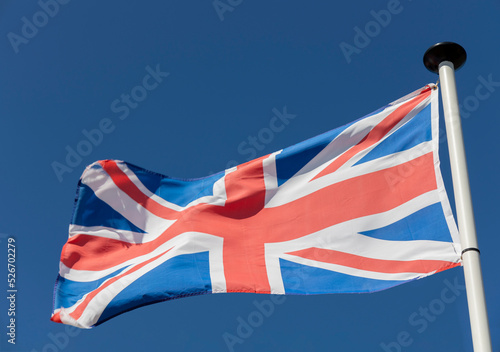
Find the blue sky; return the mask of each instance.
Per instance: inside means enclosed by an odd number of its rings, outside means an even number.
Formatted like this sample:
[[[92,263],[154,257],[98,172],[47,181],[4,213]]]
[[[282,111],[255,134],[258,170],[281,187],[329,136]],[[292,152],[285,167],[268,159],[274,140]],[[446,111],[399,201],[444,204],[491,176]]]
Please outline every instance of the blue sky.
[[[500,5],[499,1],[384,1],[330,2],[221,0],[217,1],[154,1],[138,4],[115,1],[2,1],[0,8],[0,144],[2,167],[0,174],[0,250],[6,291],[7,238],[16,238],[17,254],[16,346],[7,344],[5,327],[0,336],[0,350],[10,351],[325,351],[473,351],[461,267],[382,292],[358,295],[288,296],[281,301],[269,303],[270,295],[224,294],[193,297],[143,307],[115,318],[90,331],[74,331],[49,321],[61,247],[66,241],[76,185],[85,166],[99,159],[120,159],[176,178],[202,177],[257,156],[278,150],[356,119],[438,78],[423,67],[422,56],[430,45],[444,40],[460,43],[468,52],[467,64],[457,72],[458,95],[462,108],[462,118],[494,351],[500,351],[500,287],[495,250],[500,244],[495,220],[498,216],[498,140],[500,88],[499,49],[498,42]],[[229,347],[223,336],[234,335],[265,300],[274,310],[262,323],[239,335],[242,342]],[[285,128],[260,141],[257,147],[249,142],[268,126],[276,111],[293,114]],[[446,143],[440,143],[443,177],[453,205],[452,185]],[[2,327],[7,323],[7,299],[2,300],[0,307]],[[104,137],[89,144],[89,132],[98,128]],[[455,299],[444,304],[441,295],[447,287]],[[156,80],[142,81],[151,70],[156,71]],[[438,314],[423,314],[426,310],[442,306]],[[80,146],[80,154],[68,157],[68,151]],[[133,93],[138,100],[126,102]],[[56,172],[53,165],[66,166]],[[148,85],[148,91],[135,87]]]

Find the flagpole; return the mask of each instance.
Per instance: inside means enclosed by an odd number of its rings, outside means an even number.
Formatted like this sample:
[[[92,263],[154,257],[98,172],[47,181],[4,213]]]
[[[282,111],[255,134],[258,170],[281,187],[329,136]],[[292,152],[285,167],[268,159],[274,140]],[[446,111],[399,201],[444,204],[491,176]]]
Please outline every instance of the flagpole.
[[[431,71],[439,74],[442,89],[441,93],[442,97],[450,159],[458,222],[462,248],[462,261],[464,272],[474,352],[491,352],[492,350],[480,262],[471,197],[462,132],[459,108],[457,96],[454,71],[462,66],[466,59],[466,52],[459,44],[448,42],[443,42],[431,46],[424,55],[424,65]]]

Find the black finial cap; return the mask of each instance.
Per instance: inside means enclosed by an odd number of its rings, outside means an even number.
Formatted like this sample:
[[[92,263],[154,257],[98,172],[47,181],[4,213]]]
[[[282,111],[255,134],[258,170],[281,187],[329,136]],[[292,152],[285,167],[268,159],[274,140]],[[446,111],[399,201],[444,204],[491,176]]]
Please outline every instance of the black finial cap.
[[[466,52],[464,48],[458,44],[451,42],[442,42],[432,45],[425,53],[423,59],[424,64],[426,68],[432,72],[437,73],[439,72],[439,66],[441,62],[446,61],[451,61],[454,65],[454,69],[457,70],[465,63],[467,56]]]

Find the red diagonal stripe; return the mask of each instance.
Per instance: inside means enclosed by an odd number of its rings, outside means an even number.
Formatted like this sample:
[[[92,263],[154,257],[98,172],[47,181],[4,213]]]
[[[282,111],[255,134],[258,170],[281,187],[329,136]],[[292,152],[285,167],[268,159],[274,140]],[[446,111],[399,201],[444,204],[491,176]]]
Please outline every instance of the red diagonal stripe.
[[[429,88],[421,92],[420,95],[407,102],[399,107],[385,118],[376,126],[356,145],[351,148],[341,155],[317,175],[311,180],[311,181],[336,171],[337,170],[354,156],[363,150],[368,148],[381,140],[389,132],[409,113],[420,103],[428,97],[431,93],[431,89]]]
[[[286,253],[288,254],[300,257],[306,259],[339,265],[367,271],[383,273],[419,273],[424,274],[431,273],[435,271],[440,271],[460,265],[459,263],[439,260],[414,260],[410,261],[392,260],[387,260],[375,259],[334,250],[319,248],[310,248],[302,250]]]
[[[114,160],[105,160],[99,162],[102,167],[111,178],[118,188],[125,192],[130,197],[150,212],[155,215],[162,218],[171,220],[175,219],[179,216],[179,212],[163,206],[147,196],[138,188],[118,166]]]
[[[76,320],[80,318],[83,312],[86,308],[90,302],[96,295],[107,287],[121,278],[134,272],[157,259],[162,256],[170,250],[170,249],[142,263],[137,265],[131,269],[127,271],[104,282],[100,287],[89,293],[87,295],[83,301],[79,305],[70,315],[74,319]]]
[[[61,319],[60,318],[60,313],[58,312],[56,313],[54,313],[50,319],[52,321],[58,323],[62,323]]]

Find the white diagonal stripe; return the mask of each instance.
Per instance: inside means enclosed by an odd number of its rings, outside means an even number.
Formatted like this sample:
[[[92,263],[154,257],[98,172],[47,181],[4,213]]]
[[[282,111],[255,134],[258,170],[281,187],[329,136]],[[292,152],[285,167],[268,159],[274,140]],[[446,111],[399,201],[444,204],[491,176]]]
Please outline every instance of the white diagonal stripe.
[[[125,192],[115,185],[112,179],[97,162],[87,168],[82,178],[81,182],[91,188],[97,197],[106,203],[140,229],[147,232],[164,232],[174,221],[161,218],[150,212],[145,208],[134,200]]]
[[[144,256],[137,264],[142,263],[164,252],[160,257],[143,267],[120,278],[98,293],[88,304],[81,317],[75,321],[71,321],[66,315],[72,312],[84,301],[88,294],[87,294],[71,307],[62,309],[61,319],[65,316],[65,323],[85,328],[89,328],[96,323],[104,310],[116,295],[136,280],[147,273],[173,257],[183,254],[190,254],[209,250],[209,260],[210,272],[212,283],[212,288],[217,292],[225,292],[225,280],[223,272],[222,251],[222,247],[223,239],[219,237],[201,233],[191,232],[187,232],[174,238],[160,248]],[[132,270],[135,266],[131,266],[123,270],[124,273]]]

